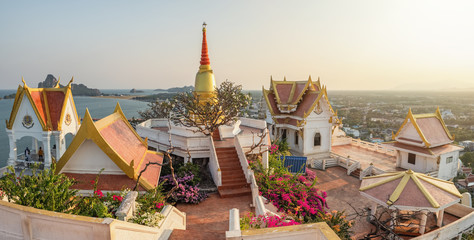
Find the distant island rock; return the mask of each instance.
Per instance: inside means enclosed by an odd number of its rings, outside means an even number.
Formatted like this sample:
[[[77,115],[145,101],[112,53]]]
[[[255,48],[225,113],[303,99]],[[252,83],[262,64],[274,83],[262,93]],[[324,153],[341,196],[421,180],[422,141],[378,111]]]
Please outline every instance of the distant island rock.
[[[88,88],[88,87],[83,84],[78,84],[72,83],[71,86],[72,94],[75,96],[100,96],[101,92],[97,89]],[[43,82],[38,83],[38,88],[50,88],[55,87],[58,82],[58,81],[52,74],[48,74],[46,78]],[[65,86],[60,84],[60,88]]]
[[[137,90],[134,88],[130,90],[130,93],[142,93],[145,91],[139,90]]]
[[[191,86],[177,87],[166,89],[155,89],[154,91],[171,92],[187,92],[192,91],[194,90],[194,86],[193,86],[189,85]]]

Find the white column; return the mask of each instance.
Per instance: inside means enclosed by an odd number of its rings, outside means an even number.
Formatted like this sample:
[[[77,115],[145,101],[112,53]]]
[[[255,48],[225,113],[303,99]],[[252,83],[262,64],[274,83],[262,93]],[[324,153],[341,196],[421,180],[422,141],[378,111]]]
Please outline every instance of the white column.
[[[422,214],[420,223],[419,232],[420,234],[424,234],[425,233],[427,218],[428,212],[425,210],[421,211]]]
[[[8,162],[7,164],[11,166],[14,166],[17,159],[17,149],[16,142],[14,137],[14,133],[10,130],[7,130],[7,134],[8,134],[10,150],[9,155]]]
[[[396,210],[393,210],[391,214],[391,220],[390,225],[393,230],[395,226],[397,221],[396,220],[397,214]]]
[[[264,168],[264,169],[268,169],[269,163],[268,163],[269,161],[268,156],[269,158],[269,154],[268,151],[264,151],[262,154],[262,164]]]
[[[437,216],[437,225],[438,227],[442,227],[443,222],[444,210],[445,209],[442,209],[438,211]]]
[[[52,151],[54,151],[54,155],[56,162],[58,161],[62,154],[61,153],[61,138],[62,134],[58,133],[56,134],[54,134],[54,145],[56,145],[56,149]],[[53,147],[54,146],[51,146],[51,151]]]
[[[371,208],[371,218],[373,219],[377,218],[375,217],[376,213],[378,204],[376,203],[374,203]]]
[[[31,152],[39,153],[38,152],[38,143],[37,139],[33,137],[32,139],[32,143]]]
[[[44,164],[45,168],[49,168],[51,165],[52,160],[51,159],[51,155],[50,151],[51,147],[50,144],[50,140],[51,132],[44,132],[42,133],[43,139],[42,143],[43,141],[44,153]]]

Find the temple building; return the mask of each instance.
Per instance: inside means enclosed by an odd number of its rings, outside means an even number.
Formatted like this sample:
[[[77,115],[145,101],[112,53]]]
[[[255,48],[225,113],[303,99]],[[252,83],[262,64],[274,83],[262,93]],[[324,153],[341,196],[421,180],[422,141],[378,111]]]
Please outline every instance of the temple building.
[[[271,134],[274,139],[281,139],[287,142],[293,155],[309,157],[311,159],[321,159],[330,157],[332,135],[336,127],[341,123],[337,116],[337,114],[332,108],[327,95],[326,87],[322,86],[319,77],[317,82],[312,81],[311,76],[305,81],[286,81],[286,76],[283,81],[270,80],[270,88],[267,90],[263,87],[263,95],[267,104],[267,123],[272,127],[269,127]]]
[[[167,119],[162,119],[150,119],[141,123],[136,126],[137,132],[142,138],[148,138],[148,148],[157,151],[166,151],[172,146],[174,155],[186,162],[200,163],[208,166],[214,182],[218,188],[221,197],[229,197],[250,194],[250,180],[247,179],[243,171],[248,169],[242,169],[241,161],[246,161],[243,153],[259,141],[258,134],[266,133],[267,129],[266,121],[262,120],[243,118],[239,118],[232,122],[221,126],[210,137],[200,132],[195,128],[182,126],[171,122]],[[193,93],[198,102],[207,103],[215,100],[216,83],[214,74],[212,69],[211,69],[206,36],[206,25],[204,24],[202,30],[202,44],[200,66],[195,79],[195,88]],[[268,153],[263,150],[263,162],[264,166],[268,166]],[[263,142],[265,150],[270,143],[269,138],[265,137]],[[257,149],[254,151],[260,151],[263,149]]]
[[[385,145],[396,150],[396,166],[406,169],[410,169],[417,172],[426,173],[432,173],[439,178],[446,180],[454,178],[457,174],[459,158],[459,153],[464,147],[453,144],[454,138],[449,132],[443,120],[438,107],[435,113],[429,114],[413,114],[410,109],[403,123],[397,133],[392,136],[393,141]]]
[[[26,159],[33,162],[43,159],[45,167],[49,167],[54,159],[59,159],[66,150],[66,144],[65,135],[70,134],[75,135],[79,128],[80,122],[75,106],[71,90],[72,79],[66,87],[60,87],[59,80],[55,87],[51,88],[29,88],[22,78],[23,85],[18,87],[10,117],[6,122],[6,130],[9,139],[10,151],[8,161],[8,165],[12,166],[16,164],[17,160],[22,161]],[[31,138],[31,146],[29,144],[30,156],[25,156],[25,149],[17,149],[17,141],[23,138]]]
[[[123,113],[118,102],[114,113],[106,117],[94,122],[91,117],[87,109],[79,130],[66,151],[57,163],[56,172],[65,174],[79,181],[79,183],[74,187],[82,190],[92,190],[92,185],[90,182],[95,180],[98,173],[103,169],[100,176],[99,185],[99,189],[113,191],[117,191],[127,188],[133,189],[140,173],[146,166],[150,162],[163,163],[163,154],[148,150],[147,139],[143,140],[134,130]],[[161,167],[157,165],[149,165],[140,177],[139,182],[142,189],[149,190],[155,188],[158,183]]]

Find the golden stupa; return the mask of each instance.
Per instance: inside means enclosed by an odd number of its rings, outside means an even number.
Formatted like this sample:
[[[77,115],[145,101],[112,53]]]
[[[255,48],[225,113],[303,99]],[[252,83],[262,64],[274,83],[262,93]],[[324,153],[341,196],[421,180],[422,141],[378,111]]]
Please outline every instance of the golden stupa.
[[[210,63],[208,51],[206,35],[206,23],[204,23],[202,29],[203,35],[201,56],[200,67],[195,79],[195,85],[194,94],[200,102],[208,102],[215,94],[215,90],[216,86],[215,79],[213,72],[210,66]]]

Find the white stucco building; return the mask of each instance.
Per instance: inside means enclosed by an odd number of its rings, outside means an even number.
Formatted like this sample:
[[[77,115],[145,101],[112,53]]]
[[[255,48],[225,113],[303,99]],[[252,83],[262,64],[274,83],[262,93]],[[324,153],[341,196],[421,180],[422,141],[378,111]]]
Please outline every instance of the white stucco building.
[[[426,173],[434,173],[438,178],[446,180],[450,179],[456,176],[458,167],[459,152],[464,148],[453,144],[454,137],[449,133],[438,108],[434,114],[413,114],[410,108],[405,120],[397,133],[392,136],[394,141],[386,144],[397,151],[397,159],[396,166],[406,169],[410,169],[417,172]]]
[[[286,81],[286,77],[283,81],[270,80],[270,86],[269,90],[263,89],[263,94],[267,104],[267,122],[273,139],[286,139],[292,154],[299,156],[306,156],[315,159],[320,159],[329,157],[331,149],[331,140],[333,131],[340,123],[336,113],[332,108],[328,99],[327,94],[326,87],[321,85],[320,80],[313,82],[310,77],[305,81]]]

